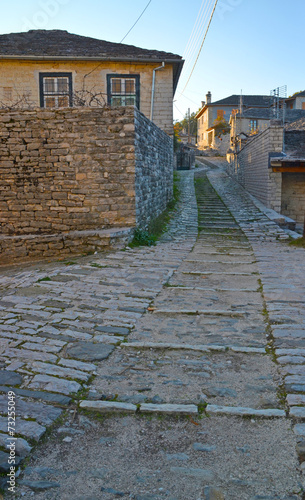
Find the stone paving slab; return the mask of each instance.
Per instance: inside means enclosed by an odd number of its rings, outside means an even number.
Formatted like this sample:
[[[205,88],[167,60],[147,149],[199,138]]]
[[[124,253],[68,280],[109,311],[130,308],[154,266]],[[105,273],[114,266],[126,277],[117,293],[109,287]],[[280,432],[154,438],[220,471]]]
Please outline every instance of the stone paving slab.
[[[240,346],[264,348],[266,344],[265,339],[265,330],[266,326],[262,317],[256,316],[254,322],[251,317],[241,318],[214,316],[211,315],[207,316],[195,314],[191,315],[182,315],[172,316],[158,314],[160,315],[152,315],[148,324],[145,317],[139,320],[129,336],[129,341],[147,341],[194,344],[217,344],[221,346]]]
[[[281,406],[277,394],[279,380],[276,371],[276,367],[267,356],[255,355],[245,355],[241,353],[200,354],[185,350],[179,351],[146,349],[132,350],[124,347],[124,352],[119,352],[98,368],[97,377],[93,385],[101,398],[113,398],[116,394],[116,401],[122,401],[136,404],[147,402],[152,402],[182,404],[199,404],[207,401],[228,406],[251,406],[255,408],[276,408]]]

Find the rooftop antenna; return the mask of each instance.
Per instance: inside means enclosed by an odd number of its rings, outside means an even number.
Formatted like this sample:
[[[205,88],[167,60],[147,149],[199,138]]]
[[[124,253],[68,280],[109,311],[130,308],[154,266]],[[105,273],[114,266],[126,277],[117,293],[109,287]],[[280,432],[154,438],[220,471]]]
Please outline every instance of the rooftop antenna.
[[[279,120],[280,118],[280,110],[282,107],[283,111],[283,125],[284,123],[284,117],[285,113],[284,110],[285,100],[287,97],[287,85],[283,85],[283,86],[278,87],[270,91],[270,96],[273,97],[273,117]],[[283,102],[283,108],[281,105]]]
[[[242,126],[241,119],[243,111],[243,101],[242,88],[241,90],[240,96],[239,109],[239,115],[240,119],[238,120],[239,124],[239,135],[242,131]]]
[[[283,151],[282,151],[285,155],[285,126],[284,128],[285,122],[286,109],[287,89],[287,85],[282,85],[284,86],[278,87],[270,91],[270,96],[274,97],[273,98],[273,113],[274,117],[278,120],[280,120],[280,115],[282,114],[283,137]]]

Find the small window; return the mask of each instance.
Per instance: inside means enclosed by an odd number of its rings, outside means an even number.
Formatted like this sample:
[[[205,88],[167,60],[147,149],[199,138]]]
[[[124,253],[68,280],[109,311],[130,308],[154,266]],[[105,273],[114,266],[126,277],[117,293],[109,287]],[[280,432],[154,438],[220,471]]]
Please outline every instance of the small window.
[[[72,106],[72,73],[40,73],[40,103],[41,107],[48,108],[53,108],[68,107]]]
[[[302,110],[305,110],[305,102],[302,102]]]
[[[224,117],[224,110],[217,110],[217,119],[222,120]]]
[[[252,133],[257,131],[258,129],[258,120],[250,120],[250,132]]]
[[[107,88],[108,104],[112,106],[124,106],[133,105],[139,108],[140,100],[139,75],[107,75]]]

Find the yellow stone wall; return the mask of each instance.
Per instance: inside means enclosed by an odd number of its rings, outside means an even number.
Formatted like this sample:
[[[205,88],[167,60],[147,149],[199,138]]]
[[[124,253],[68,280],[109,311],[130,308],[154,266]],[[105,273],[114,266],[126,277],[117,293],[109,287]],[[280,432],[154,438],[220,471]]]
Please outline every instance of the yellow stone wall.
[[[104,93],[107,103],[107,74],[140,74],[140,110],[146,117],[150,118],[152,80],[153,76],[153,69],[160,66],[159,62],[145,64],[122,62],[114,63],[108,62],[62,61],[0,60],[0,107],[4,104],[16,103],[25,96],[27,101],[36,107],[40,105],[39,82],[39,72],[72,72],[73,91],[80,91],[84,85],[86,90]],[[156,76],[154,106],[154,123],[168,134],[173,135],[173,70],[172,65],[166,63],[165,68],[157,71]]]

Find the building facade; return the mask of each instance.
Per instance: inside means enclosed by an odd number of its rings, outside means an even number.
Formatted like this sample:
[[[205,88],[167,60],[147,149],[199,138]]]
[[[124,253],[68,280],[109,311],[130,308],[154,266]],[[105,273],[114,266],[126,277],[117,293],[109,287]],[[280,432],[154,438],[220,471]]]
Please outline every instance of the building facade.
[[[214,127],[220,122],[225,122],[229,123],[231,115],[238,112],[241,113],[250,108],[256,108],[261,109],[270,107],[272,103],[272,97],[260,95],[248,95],[242,96],[236,95],[232,95],[226,98],[213,102],[211,92],[206,95],[206,101],[202,103],[202,107],[196,116],[198,125],[198,131],[197,142],[199,149],[203,149],[216,146],[216,136]],[[227,141],[228,147],[229,145],[229,141]]]
[[[21,108],[35,107],[50,108],[82,106],[117,106],[134,105],[148,118],[169,135],[173,135],[173,98],[183,64],[181,56],[165,52],[143,49],[123,44],[118,44],[72,34],[59,30],[32,30],[26,33],[14,33],[0,36],[0,107]]]

